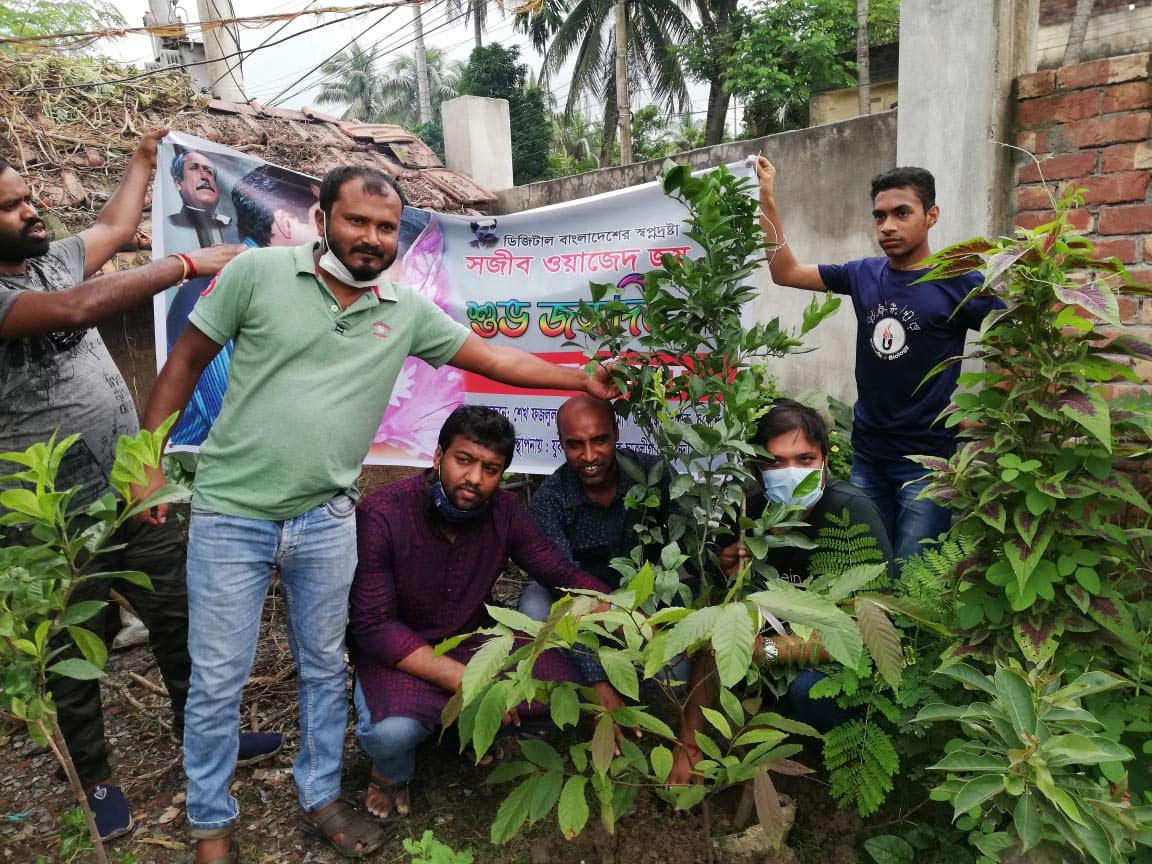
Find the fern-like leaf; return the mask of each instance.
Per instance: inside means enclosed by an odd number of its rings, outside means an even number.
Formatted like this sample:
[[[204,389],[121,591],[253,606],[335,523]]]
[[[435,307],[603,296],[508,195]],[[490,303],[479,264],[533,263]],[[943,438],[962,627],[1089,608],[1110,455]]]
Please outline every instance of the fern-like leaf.
[[[851,720],[836,727],[826,734],[823,749],[826,768],[829,772],[833,796],[839,807],[855,806],[862,816],[868,817],[880,808],[893,788],[893,779],[899,770],[899,758],[890,736],[876,725],[859,720]]]
[[[898,691],[902,674],[903,656],[898,632],[883,608],[874,601],[866,598],[856,598],[854,605],[858,625],[865,644],[871,654],[877,670],[894,691]]]

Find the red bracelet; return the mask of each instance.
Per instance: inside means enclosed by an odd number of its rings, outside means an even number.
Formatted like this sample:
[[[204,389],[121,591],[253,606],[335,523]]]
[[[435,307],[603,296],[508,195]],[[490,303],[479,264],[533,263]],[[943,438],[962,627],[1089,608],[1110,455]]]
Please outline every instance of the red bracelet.
[[[199,274],[194,262],[186,253],[175,253],[177,257],[179,257],[186,266],[188,270],[189,277],[192,278],[198,277]]]

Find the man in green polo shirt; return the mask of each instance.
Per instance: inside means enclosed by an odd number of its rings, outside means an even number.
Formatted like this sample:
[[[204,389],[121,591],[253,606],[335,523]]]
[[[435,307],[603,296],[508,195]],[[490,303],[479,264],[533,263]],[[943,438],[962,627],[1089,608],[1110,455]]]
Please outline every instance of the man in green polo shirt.
[[[341,167],[329,172],[322,182],[315,228],[324,241],[300,247],[251,250],[236,258],[203,293],[159,377],[144,415],[144,426],[152,430],[186,405],[200,373],[228,340],[234,340],[234,353],[221,412],[202,448],[189,531],[188,582],[192,675],[185,734],[188,822],[196,844],[195,864],[228,864],[238,857],[232,837],[239,806],[230,794],[242,687],[252,667],[263,601],[272,569],[278,568],[287,597],[289,642],[299,675],[301,746],[294,768],[305,829],[326,837],[341,854],[362,858],[384,843],[380,827],[338,797],[347,709],[344,633],[356,552],[353,487],[406,356],[417,356],[436,367],[447,363],[510,385],[586,392],[603,399],[618,395],[605,368],[589,379],[581,369],[556,366],[515,348],[490,345],[456,322],[416,290],[379,278],[395,257],[403,200],[390,177],[369,167]],[[145,518],[164,521],[166,504]],[[147,488],[158,489],[165,480],[157,472]]]

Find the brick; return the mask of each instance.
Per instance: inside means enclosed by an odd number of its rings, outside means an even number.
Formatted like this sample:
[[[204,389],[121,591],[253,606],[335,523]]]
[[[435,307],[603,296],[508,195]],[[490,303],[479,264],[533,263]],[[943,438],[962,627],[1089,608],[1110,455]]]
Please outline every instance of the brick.
[[[1152,107],[1152,81],[1143,80],[1112,86],[1104,89],[1101,109],[1101,113],[1107,114],[1132,110],[1142,108]]]
[[[1138,299],[1130,296],[1120,296],[1118,299],[1118,305],[1119,317],[1122,323],[1127,324],[1132,324],[1137,323],[1140,304]]]
[[[1062,89],[1076,89],[1148,78],[1152,67],[1152,54],[1142,53],[1099,60],[1063,67],[1057,71],[1057,86]]]
[[[1105,173],[1124,171],[1152,169],[1152,142],[1145,142],[1115,145],[1102,151],[1101,171]]]
[[[1061,122],[1075,121],[1097,116],[1100,112],[1101,100],[1101,91],[1094,89],[1024,101],[1018,106],[1017,119],[1022,126],[1038,126],[1052,121]]]
[[[1143,325],[1152,325],[1152,300],[1145,300],[1142,304],[1138,321]]]
[[[1016,201],[1016,209],[1020,211],[1043,210],[1052,207],[1052,193],[1047,185],[1018,186]]]
[[[1138,205],[1104,207],[1101,211],[1099,233],[1107,235],[1112,234],[1135,234],[1152,232],[1152,205],[1142,204]]]
[[[1055,70],[1046,70],[1024,75],[1017,79],[1017,98],[1022,100],[1045,96],[1054,92],[1056,75]]]
[[[1142,382],[1146,383],[1152,383],[1152,361],[1144,360],[1136,360],[1131,363],[1133,369]]]
[[[1047,150],[1047,136],[1045,132],[1034,130],[1017,133],[1016,146],[1035,154],[1041,153]]]
[[[1086,119],[1065,124],[1061,130],[1065,141],[1074,146],[1083,148],[1129,141],[1142,141],[1147,139],[1152,125],[1152,116],[1147,112],[1135,112],[1107,117]]]
[[[1118,258],[1123,264],[1132,264],[1140,260],[1140,255],[1137,238],[1117,238],[1115,239],[1098,239],[1094,241],[1094,253],[1097,258]]]
[[[1045,211],[1034,211],[1018,213],[1014,220],[1014,226],[1031,229],[1051,221],[1056,217],[1052,210]],[[1091,213],[1084,209],[1076,209],[1069,214],[1069,221],[1075,230],[1081,233],[1090,233],[1094,225],[1094,219]]]
[[[1098,176],[1078,178],[1061,185],[1062,189],[1070,186],[1084,189],[1085,204],[1090,205],[1136,201],[1144,201],[1149,184],[1150,176],[1148,171],[1114,173]]]
[[[1127,272],[1131,278],[1136,284],[1149,287],[1152,287],[1152,267],[1129,267]],[[1152,307],[1152,296],[1144,301],[1145,307]],[[1152,323],[1152,322],[1141,322],[1144,323]],[[1152,336],[1150,332],[1149,336]]]
[[[1152,236],[1148,236],[1144,238],[1143,245],[1143,256],[1145,261],[1152,262]]]
[[[1030,160],[1019,169],[1019,183],[1035,183],[1041,180],[1041,171],[1045,180],[1065,179],[1089,175],[1095,172],[1097,151],[1085,152],[1059,155],[1042,158],[1040,167]]]

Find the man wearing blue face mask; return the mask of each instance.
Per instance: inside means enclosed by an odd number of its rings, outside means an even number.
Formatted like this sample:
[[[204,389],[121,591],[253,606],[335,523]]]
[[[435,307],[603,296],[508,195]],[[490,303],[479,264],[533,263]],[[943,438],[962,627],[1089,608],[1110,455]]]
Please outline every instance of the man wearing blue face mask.
[[[797,531],[813,540],[817,540],[820,529],[831,526],[829,515],[841,518],[846,514],[851,525],[866,525],[889,569],[890,580],[896,577],[893,547],[880,509],[863,491],[849,482],[831,476],[828,471],[829,435],[824,419],[815,410],[790,399],[779,399],[759,423],[755,443],[772,453],[773,461],[760,467],[762,495],[755,496],[748,501],[748,516],[758,518],[768,503],[796,504],[805,508],[800,520],[809,524]],[[787,581],[800,583],[809,577],[808,566],[813,550],[794,547],[781,547],[773,550],[769,561]],[[720,553],[721,565],[733,573],[746,552],[734,544]],[[814,471],[819,471],[822,479],[816,488],[798,498],[794,496],[796,489]]]
[[[857,486],[828,474],[827,463],[830,445],[827,425],[816,410],[790,399],[778,399],[760,422],[753,442],[771,452],[774,461],[760,466],[761,492],[749,499],[746,510],[749,518],[758,518],[769,503],[801,505],[805,508],[798,518],[808,526],[793,530],[817,542],[821,528],[833,526],[828,516],[847,517],[850,525],[866,525],[880,555],[887,564],[890,581],[895,579],[894,553],[886,526],[878,507]],[[712,678],[694,671],[693,699],[686,708],[669,784],[682,785],[692,782],[692,768],[702,756],[695,743],[695,732],[705,727],[701,706],[712,706],[717,699]],[[792,717],[825,732],[850,716],[831,699],[812,699],[808,692],[825,675],[817,670],[803,669],[794,677],[781,706]],[[810,559],[817,548],[775,547],[766,559],[786,581],[801,583],[808,579]],[[732,576],[749,556],[747,549],[734,543],[719,553],[719,561],[726,574]],[[797,498],[796,489],[815,471],[820,473],[820,485]]]
[[[552,545],[514,494],[498,487],[512,459],[516,440],[511,422],[495,411],[478,405],[456,408],[441,428],[432,470],[384,488],[367,497],[357,513],[358,561],[350,599],[350,653],[357,672],[354,697],[357,713],[356,734],[374,764],[365,808],[379,819],[411,812],[408,784],[414,774],[416,749],[439,725],[442,710],[463,679],[465,666],[485,640],[473,638],[437,657],[433,647],[445,639],[491,624],[486,608],[494,585],[510,558],[532,578],[554,591],[580,589],[607,592],[608,588],[565,557]],[[565,653],[551,650],[540,657],[532,673],[538,680],[580,680]],[[503,723],[518,726],[521,719],[543,720],[548,708],[535,702],[507,712]],[[617,707],[621,699],[605,680],[592,685],[601,703]]]

